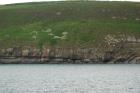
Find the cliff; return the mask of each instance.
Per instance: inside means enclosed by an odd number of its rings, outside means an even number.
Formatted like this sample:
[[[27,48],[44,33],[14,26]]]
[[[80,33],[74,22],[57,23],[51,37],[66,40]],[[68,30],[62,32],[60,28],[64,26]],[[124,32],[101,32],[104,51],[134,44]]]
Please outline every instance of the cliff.
[[[55,63],[60,64],[64,63],[75,64],[81,64],[85,63],[92,64],[129,64],[139,64],[140,62],[140,42],[127,42],[121,47],[116,47],[111,51],[106,50],[101,52],[96,48],[48,48],[44,47],[42,50],[32,47],[27,46],[25,47],[18,47],[3,49],[1,49],[0,54],[0,63],[3,64],[20,64],[18,63],[27,64],[33,63],[38,64],[53,64]]]

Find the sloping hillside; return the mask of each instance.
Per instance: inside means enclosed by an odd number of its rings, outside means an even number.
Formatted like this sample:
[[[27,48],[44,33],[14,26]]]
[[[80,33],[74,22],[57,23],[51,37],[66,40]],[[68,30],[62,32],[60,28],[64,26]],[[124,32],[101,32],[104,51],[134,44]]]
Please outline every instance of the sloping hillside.
[[[54,46],[61,46],[65,47],[82,46],[87,47],[94,46],[100,42],[101,43],[106,35],[110,34],[121,35],[119,34],[136,35],[136,37],[140,37],[140,3],[124,2],[102,2],[91,1],[87,2],[49,2],[33,3],[15,4],[0,6],[0,39],[1,47],[7,47],[24,45],[43,46],[41,45]],[[62,34],[66,34],[64,38],[60,38],[64,35]]]

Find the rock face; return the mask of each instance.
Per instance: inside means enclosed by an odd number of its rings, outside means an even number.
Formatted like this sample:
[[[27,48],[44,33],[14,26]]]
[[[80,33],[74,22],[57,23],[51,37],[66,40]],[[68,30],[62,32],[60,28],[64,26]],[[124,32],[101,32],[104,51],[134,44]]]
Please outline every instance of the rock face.
[[[72,63],[80,64],[87,63],[92,64],[90,63],[96,64],[94,63],[105,64],[109,63],[120,64],[139,64],[140,62],[140,43],[138,42],[129,42],[123,46],[123,48],[115,49],[111,51],[104,51],[99,53],[97,49],[95,48],[43,48],[42,50],[32,47],[17,47],[2,49],[0,49],[0,63],[5,64],[9,64],[11,63],[16,64],[20,64],[20,63],[24,64],[37,63],[41,64],[46,63],[52,63],[50,64],[57,63],[69,63],[74,64]]]

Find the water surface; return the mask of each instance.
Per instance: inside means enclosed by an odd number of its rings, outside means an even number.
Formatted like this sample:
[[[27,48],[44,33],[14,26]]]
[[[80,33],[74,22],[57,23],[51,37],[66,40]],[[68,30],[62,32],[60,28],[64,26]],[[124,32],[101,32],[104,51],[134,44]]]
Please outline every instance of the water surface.
[[[140,93],[140,65],[89,65],[51,65],[45,64],[39,65],[35,64],[33,65],[0,65],[0,93]]]

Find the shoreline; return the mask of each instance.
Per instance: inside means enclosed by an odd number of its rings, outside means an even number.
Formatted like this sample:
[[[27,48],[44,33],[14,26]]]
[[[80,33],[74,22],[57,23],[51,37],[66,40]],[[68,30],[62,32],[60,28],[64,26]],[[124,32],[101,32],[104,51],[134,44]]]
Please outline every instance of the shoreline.
[[[94,59],[95,60],[91,59],[73,59],[57,58],[49,59],[49,58],[29,57],[9,57],[4,58],[0,58],[0,64],[140,64],[140,57],[137,57],[130,61],[127,60],[127,58],[124,62],[123,59],[121,62],[121,60],[116,62],[112,60],[111,61],[105,62],[102,60],[98,61],[100,60]],[[114,59],[117,60],[119,59]]]

